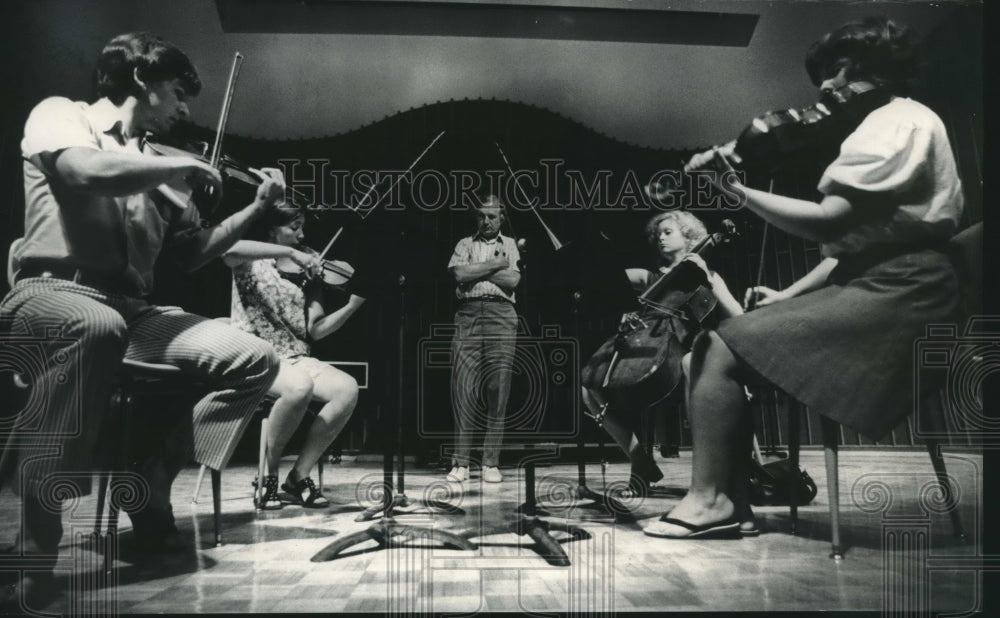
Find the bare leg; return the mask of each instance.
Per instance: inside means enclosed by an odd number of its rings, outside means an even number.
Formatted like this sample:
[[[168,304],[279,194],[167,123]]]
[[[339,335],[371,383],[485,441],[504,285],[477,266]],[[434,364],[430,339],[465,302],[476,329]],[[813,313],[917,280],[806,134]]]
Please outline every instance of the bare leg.
[[[278,397],[272,407],[269,415],[267,448],[268,452],[267,461],[269,475],[277,475],[281,457],[287,443],[296,430],[313,395],[313,382],[307,373],[282,359],[278,375],[268,394]]]
[[[744,417],[744,427],[740,430],[742,439],[746,441],[746,446],[737,449],[737,457],[734,468],[734,473],[729,485],[732,490],[730,497],[735,506],[736,516],[741,523],[741,529],[746,531],[755,530],[756,526],[749,500],[748,487],[749,469],[747,464],[746,455],[740,457],[739,453],[749,454],[752,448],[753,432],[753,425],[750,417],[747,413]],[[686,381],[684,393],[685,397],[685,409],[690,410],[691,366],[692,354],[689,352],[682,357],[682,370]]]
[[[694,525],[702,525],[724,521],[733,516],[735,509],[730,488],[741,458],[747,456],[747,442],[741,434],[744,424],[746,399],[742,384],[739,379],[740,363],[718,335],[711,330],[696,340],[691,359],[691,385],[689,393],[689,418],[693,441],[693,457],[691,486],[689,492],[669,515]],[[690,533],[687,529],[657,521],[657,530],[664,535],[682,537]]]
[[[293,469],[288,476],[288,480],[294,483],[310,475],[312,469],[329,445],[335,440],[351,417],[358,399],[358,385],[354,378],[342,371],[331,366],[325,366],[319,374],[313,376],[313,398],[326,402],[317,415],[309,429],[305,442]]]

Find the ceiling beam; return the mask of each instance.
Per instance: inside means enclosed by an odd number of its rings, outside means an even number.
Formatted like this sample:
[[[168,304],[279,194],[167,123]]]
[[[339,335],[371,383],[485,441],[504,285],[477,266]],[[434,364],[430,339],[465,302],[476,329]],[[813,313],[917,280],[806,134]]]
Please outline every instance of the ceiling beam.
[[[600,41],[745,47],[752,38],[759,16],[751,13],[737,13],[570,6],[546,4],[504,4],[450,1],[388,0],[215,0],[224,32],[232,33],[292,33],[478,37]]]

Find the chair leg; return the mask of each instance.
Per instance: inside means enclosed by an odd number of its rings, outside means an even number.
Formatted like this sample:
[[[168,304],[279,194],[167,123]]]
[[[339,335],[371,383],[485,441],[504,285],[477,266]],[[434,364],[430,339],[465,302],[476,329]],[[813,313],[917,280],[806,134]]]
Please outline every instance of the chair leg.
[[[803,412],[796,407],[789,410],[788,427],[789,465],[792,470],[798,470],[800,457],[800,435],[801,413]],[[796,483],[791,483],[789,490],[790,516],[791,524],[791,533],[796,536],[798,532],[798,498],[796,488]]]
[[[213,517],[215,533],[215,546],[220,546],[223,544],[221,532],[221,523],[220,519],[221,511],[221,471],[213,469],[211,471],[211,477],[213,501]]]
[[[264,417],[261,422],[259,445],[259,450],[257,480],[254,492],[254,505],[256,510],[261,510],[263,506],[264,488],[264,480],[268,473],[267,456],[268,422],[268,418]]]
[[[126,469],[129,456],[129,442],[131,414],[131,396],[126,383],[122,383],[112,399],[112,405],[119,420],[119,427],[121,431],[117,467],[122,470]],[[103,544],[104,572],[111,575],[113,568],[113,560],[117,543],[117,527],[120,514],[120,510],[114,499],[107,500],[108,504],[107,524]],[[98,502],[97,521],[95,525],[96,538],[100,539],[100,523],[103,516],[104,506],[113,476],[113,472],[99,474]]]
[[[952,488],[946,469],[944,459],[940,451],[940,444],[936,439],[927,438],[926,443],[927,449],[944,498],[948,505],[948,511],[952,524],[955,538],[962,542],[966,542],[966,537],[955,500],[955,494]]]
[[[838,461],[838,441],[839,427],[837,423],[825,417],[821,417],[821,430],[824,447],[826,474],[827,478],[831,529],[831,551],[830,558],[839,561],[843,559],[843,554],[840,536],[839,515],[839,484]]]
[[[192,505],[198,504],[198,497],[203,481],[207,466],[202,465],[199,471],[194,491],[192,497]]]
[[[99,538],[102,531],[102,524],[104,520],[104,514],[108,485],[110,481],[110,474],[107,472],[99,472],[97,475],[97,505],[94,529],[94,535]]]
[[[324,465],[323,460],[325,456],[325,452],[323,457],[321,456],[318,462],[317,469],[318,467],[318,472],[319,492],[324,495],[323,471]]]

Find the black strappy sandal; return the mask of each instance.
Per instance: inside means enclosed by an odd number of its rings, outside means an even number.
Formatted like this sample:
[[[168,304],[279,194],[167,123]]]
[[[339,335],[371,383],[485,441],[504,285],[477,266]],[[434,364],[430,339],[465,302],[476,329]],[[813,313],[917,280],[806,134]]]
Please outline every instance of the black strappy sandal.
[[[283,504],[278,493],[278,477],[275,475],[268,475],[264,477],[263,492],[258,502],[254,502],[256,510],[277,510],[283,508]],[[258,481],[256,478],[252,485],[257,486]]]
[[[290,503],[295,504],[308,508],[327,508],[330,504],[329,500],[316,488],[314,481],[309,477],[305,477],[292,484],[287,481],[282,485],[282,490],[287,493],[290,499]],[[308,493],[304,498],[302,493],[308,489]]]

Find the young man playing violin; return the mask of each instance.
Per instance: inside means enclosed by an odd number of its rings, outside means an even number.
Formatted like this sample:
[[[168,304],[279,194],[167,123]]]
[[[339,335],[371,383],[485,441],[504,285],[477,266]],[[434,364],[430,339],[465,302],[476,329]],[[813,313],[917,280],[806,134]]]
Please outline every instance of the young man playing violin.
[[[358,384],[349,374],[310,356],[311,342],[327,337],[340,329],[366,300],[353,292],[344,305],[329,314],[324,309],[320,259],[312,250],[303,251],[304,216],[297,208],[280,208],[272,211],[255,224],[249,235],[256,240],[240,240],[225,254],[224,260],[233,270],[232,325],[271,343],[281,359],[278,375],[268,394],[276,399],[269,413],[267,441],[267,474],[263,480],[263,495],[257,507],[269,510],[282,508],[283,500],[309,508],[323,508],[330,502],[317,488],[309,475],[323,453],[338,435],[351,417],[358,399]],[[321,401],[323,405],[312,422],[300,454],[281,487],[286,495],[278,493],[278,467],[285,447],[312,401]]]
[[[684,211],[673,211],[657,214],[646,223],[645,232],[648,243],[656,251],[657,263],[653,270],[642,268],[628,268],[625,273],[636,292],[643,292],[674,269],[683,260],[690,260],[705,272],[707,283],[718,302],[714,311],[720,320],[742,313],[742,308],[718,273],[710,270],[703,258],[691,250],[708,235],[704,224],[692,214]],[[631,466],[628,493],[638,496],[645,495],[650,484],[658,481],[664,477],[652,455],[639,442],[636,432],[639,425],[641,410],[649,406],[650,402],[642,401],[626,389],[616,389],[613,393],[603,389],[583,387],[582,400],[589,413],[600,420],[607,432],[628,456]],[[594,376],[586,374],[592,370],[589,364],[584,373],[584,382],[594,382]],[[684,389],[686,385],[681,384],[676,388]],[[686,366],[687,355],[681,363]],[[612,395],[616,404],[611,406]],[[691,326],[700,330],[700,326]]]
[[[22,525],[14,551],[31,559],[35,569],[23,581],[25,603],[35,611],[52,599],[53,570],[62,533],[59,503],[52,489],[62,481],[76,482],[81,492],[89,491],[89,472],[98,469],[98,436],[105,431],[112,386],[123,358],[173,365],[208,389],[175,435],[168,436],[169,452],[159,445],[142,445],[135,451],[151,455],[137,470],[148,481],[149,501],[142,510],[130,513],[138,547],[156,552],[184,548],[175,526],[170,503],[170,486],[180,468],[191,458],[216,470],[224,467],[249,420],[278,372],[278,361],[270,345],[227,325],[171,307],[152,306],[142,299],[153,287],[153,264],[166,250],[186,269],[196,269],[230,248],[254,220],[283,198],[284,184],[279,170],[268,170],[253,202],[216,226],[203,230],[195,207],[165,198],[158,186],[180,181],[211,186],[221,196],[219,172],[193,158],[145,156],[139,148],[146,133],[163,134],[188,115],[188,99],[198,94],[201,85],[192,63],[178,48],[148,33],[118,35],[105,46],[97,61],[98,100],[90,104],[57,97],[46,98],[33,109],[25,125],[22,145],[25,188],[25,235],[13,256],[16,281],[0,307],[0,316],[10,321],[13,335],[38,339],[45,356],[40,372],[28,376],[33,387],[44,392],[44,407],[31,428],[14,427],[3,456],[22,501]],[[17,603],[17,588],[6,589]]]
[[[913,342],[925,334],[926,324],[953,321],[959,299],[956,273],[944,248],[962,213],[963,195],[950,144],[941,119],[926,106],[902,95],[907,82],[916,75],[916,54],[908,30],[881,16],[844,25],[813,44],[805,62],[812,81],[824,91],[833,91],[859,80],[878,85],[893,94],[887,103],[870,112],[841,144],[839,155],[826,169],[817,187],[824,197],[819,203],[775,195],[736,184],[750,210],[785,231],[819,243],[826,258],[813,272],[784,292],[757,290],[761,308],[725,322],[696,340],[692,356],[689,412],[694,450],[690,491],[670,513],[644,529],[647,534],[671,538],[690,538],[733,534],[752,517],[748,503],[738,492],[751,443],[742,384],[762,377],[822,415],[877,440],[913,410]],[[710,165],[725,173],[732,170],[723,154],[714,149],[692,158],[689,169]]]

